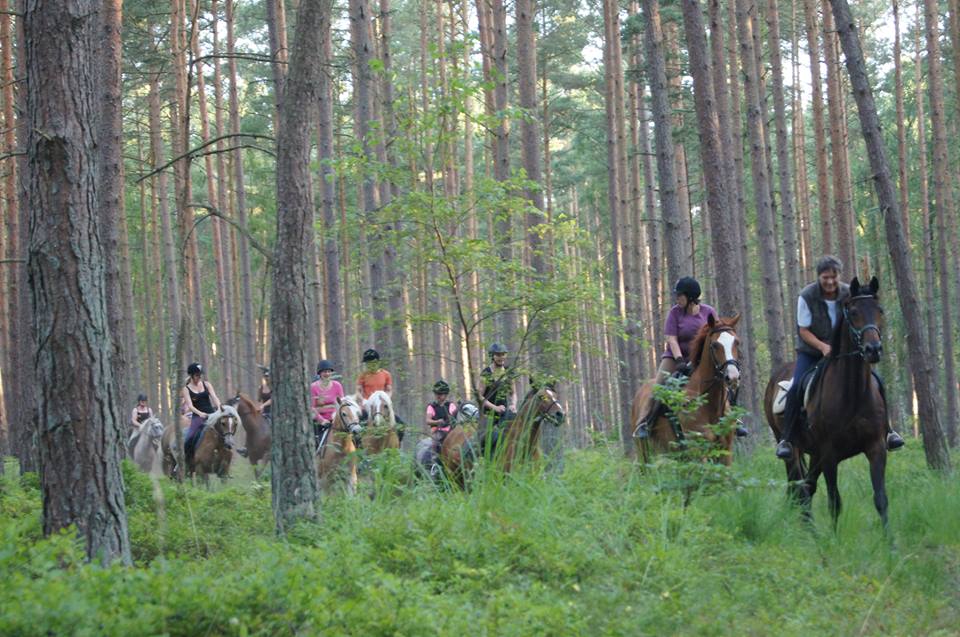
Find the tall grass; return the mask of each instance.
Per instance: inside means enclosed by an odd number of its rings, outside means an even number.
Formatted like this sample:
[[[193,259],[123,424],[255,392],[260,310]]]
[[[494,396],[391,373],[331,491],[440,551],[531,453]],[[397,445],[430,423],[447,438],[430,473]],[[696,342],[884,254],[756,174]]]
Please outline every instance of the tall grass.
[[[960,501],[956,479],[927,472],[919,445],[891,457],[888,472],[891,532],[885,536],[873,507],[866,462],[856,459],[840,466],[844,511],[834,533],[821,492],[815,498],[813,526],[807,525],[785,498],[782,465],[767,452],[736,462],[731,470],[717,472],[666,461],[642,470],[605,446],[567,454],[562,475],[529,470],[507,476],[480,468],[472,489],[465,494],[414,481],[407,459],[391,454],[375,463],[359,497],[326,497],[322,523],[298,526],[285,541],[274,538],[268,485],[240,480],[214,493],[160,482],[158,497],[148,476],[126,470],[131,534],[138,566],[132,569],[86,565],[73,535],[41,539],[36,479],[6,476],[0,480],[0,577],[0,635],[71,634],[272,635],[276,634],[435,635],[729,635],[955,635],[960,625]]]

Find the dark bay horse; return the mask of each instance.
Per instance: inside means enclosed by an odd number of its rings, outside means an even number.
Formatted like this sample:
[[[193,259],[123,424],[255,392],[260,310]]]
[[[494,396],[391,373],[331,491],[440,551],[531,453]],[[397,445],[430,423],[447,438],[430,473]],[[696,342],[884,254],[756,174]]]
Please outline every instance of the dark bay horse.
[[[733,430],[722,432],[715,431],[713,425],[717,424],[727,412],[729,407],[729,390],[736,390],[740,383],[739,342],[735,329],[741,315],[715,320],[711,315],[696,337],[691,347],[690,356],[694,369],[683,390],[691,400],[701,396],[704,400],[694,411],[676,415],[679,428],[679,437],[674,424],[667,415],[661,415],[649,425],[650,437],[638,441],[640,459],[649,463],[652,453],[664,453],[670,450],[687,435],[696,435],[726,451],[718,457],[722,463],[729,466],[732,462],[732,451],[735,434]],[[631,423],[635,426],[648,408],[653,394],[654,380],[650,380],[637,391],[631,407]]]
[[[874,276],[868,286],[862,286],[855,277],[850,285],[850,296],[838,308],[840,315],[831,343],[832,353],[822,364],[814,386],[808,391],[806,400],[807,426],[795,429],[794,455],[785,461],[788,480],[793,484],[791,491],[802,503],[807,513],[821,472],[826,480],[830,511],[835,526],[841,509],[841,501],[838,485],[838,465],[842,460],[864,453],[869,461],[875,506],[886,529],[888,500],[885,490],[886,442],[888,414],[880,382],[872,372],[872,365],[879,362],[882,351],[883,310],[877,296],[879,284]],[[766,387],[764,407],[769,426],[779,441],[782,427],[781,416],[773,414],[773,402],[778,382],[792,378],[793,365],[789,364],[776,371]]]
[[[317,453],[316,462],[317,473],[321,488],[328,492],[339,478],[346,477],[346,491],[351,495],[355,494],[358,480],[354,437],[359,436],[362,430],[360,425],[361,407],[350,397],[338,398],[338,405],[329,430],[322,440]],[[344,462],[348,463],[345,476],[342,469]]]
[[[235,443],[234,438],[240,422],[239,415],[234,407],[224,404],[219,410],[208,416],[195,448],[192,461],[188,461],[184,476],[189,477],[197,475],[205,485],[209,485],[209,474],[216,474],[225,482],[228,476]],[[176,464],[174,450],[176,433],[173,425],[168,425],[164,432],[162,442],[164,461],[164,472],[172,478],[180,471]]]
[[[507,424],[497,443],[495,459],[500,461],[505,473],[509,473],[511,469],[527,460],[537,461],[540,457],[539,442],[541,425],[545,422],[558,427],[564,422],[565,413],[558,400],[556,392],[548,386],[528,392],[517,411],[516,417]]]
[[[237,411],[245,433],[246,441],[246,454],[254,470],[254,474],[257,479],[261,471],[270,462],[271,432],[266,419],[256,403],[243,393],[239,393],[226,403],[235,407]]]

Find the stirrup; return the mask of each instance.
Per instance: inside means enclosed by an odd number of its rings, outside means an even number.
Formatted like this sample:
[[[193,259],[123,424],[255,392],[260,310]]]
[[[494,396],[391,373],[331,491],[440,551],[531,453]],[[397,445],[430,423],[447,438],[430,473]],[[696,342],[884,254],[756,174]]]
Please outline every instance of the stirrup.
[[[790,458],[793,454],[793,446],[788,440],[784,439],[779,442],[776,449],[776,456],[780,459],[786,460]]]
[[[902,448],[905,444],[905,442],[901,435],[895,431],[891,431],[886,438],[886,445],[888,451],[893,451]]]
[[[649,437],[648,423],[644,420],[642,420],[635,429],[633,433],[633,437],[637,439],[645,439]]]
[[[735,434],[738,438],[742,437],[746,437],[750,435],[749,430],[740,419],[737,419],[735,426]]]

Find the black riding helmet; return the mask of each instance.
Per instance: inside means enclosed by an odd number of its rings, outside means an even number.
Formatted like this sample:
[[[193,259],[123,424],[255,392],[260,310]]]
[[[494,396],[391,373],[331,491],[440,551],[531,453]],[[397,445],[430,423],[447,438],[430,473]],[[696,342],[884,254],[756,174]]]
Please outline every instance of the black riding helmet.
[[[450,388],[449,384],[445,381],[441,379],[436,382],[433,386],[433,393],[438,394],[450,394]]]
[[[681,277],[676,283],[674,287],[674,294],[684,294],[690,302],[696,302],[699,300],[701,293],[701,287],[698,281],[692,277]]]
[[[195,362],[190,364],[187,368],[187,372],[188,376],[192,376],[198,374],[202,374],[203,372],[202,365],[201,367],[200,363]]]
[[[376,350],[372,348],[365,351],[362,356],[362,361],[363,363],[380,360],[380,354]]]
[[[508,350],[503,344],[496,342],[489,347],[488,352],[491,357],[495,354],[507,354]]]
[[[148,399],[146,394],[140,393],[138,396],[138,402],[141,401],[146,402]]]
[[[317,373],[318,375],[327,370],[334,371],[335,369],[334,365],[328,360],[324,359],[319,362],[317,368]]]

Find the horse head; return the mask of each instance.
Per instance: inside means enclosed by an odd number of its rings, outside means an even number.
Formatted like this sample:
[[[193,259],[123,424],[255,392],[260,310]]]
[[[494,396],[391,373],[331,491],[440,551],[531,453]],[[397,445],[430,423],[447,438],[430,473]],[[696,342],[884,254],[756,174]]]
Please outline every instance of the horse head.
[[[563,424],[565,413],[554,389],[548,385],[539,389],[536,393],[536,401],[537,399],[536,413],[539,420],[546,421],[557,427]]]
[[[884,322],[884,311],[878,300],[879,281],[874,275],[868,285],[862,286],[856,276],[850,283],[850,296],[842,304],[843,317],[850,337],[856,352],[867,362],[873,364],[879,362],[883,350],[881,330]]]
[[[363,403],[368,413],[368,421],[375,427],[386,426],[391,427],[395,427],[395,417],[392,404],[390,397],[386,392],[377,390]]]
[[[338,406],[332,422],[333,431],[348,432],[357,437],[361,433],[362,429],[360,422],[362,411],[359,405],[351,397],[337,397]]]
[[[470,402],[463,402],[459,404],[454,421],[456,424],[461,426],[467,423],[474,423],[479,420],[480,414],[478,407],[474,404]]]
[[[223,404],[219,410],[209,415],[206,421],[206,425],[213,428],[219,435],[222,442],[227,449],[233,449],[234,445],[234,438],[240,422],[240,417],[235,407],[228,404]]]
[[[158,417],[152,416],[141,425],[141,435],[145,435],[152,443],[158,444],[159,439],[163,437],[164,427]]]
[[[740,313],[730,318],[715,319],[713,315],[709,315],[707,323],[702,329],[701,336],[703,345],[700,349],[699,359],[703,360],[704,354],[708,351],[715,378],[720,379],[731,389],[735,391],[739,386],[741,374],[741,367],[739,353],[740,340],[737,335],[735,328],[740,319]],[[697,351],[697,343],[695,343],[691,351]]]

